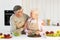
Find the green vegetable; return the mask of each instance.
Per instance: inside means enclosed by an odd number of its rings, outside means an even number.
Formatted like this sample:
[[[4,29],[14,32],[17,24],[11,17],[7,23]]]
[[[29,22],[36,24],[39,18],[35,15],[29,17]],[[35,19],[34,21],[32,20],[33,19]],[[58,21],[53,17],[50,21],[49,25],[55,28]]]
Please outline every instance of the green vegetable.
[[[20,36],[20,33],[14,32],[14,36]]]
[[[28,37],[33,37],[37,36],[33,33],[31,34],[29,34]]]

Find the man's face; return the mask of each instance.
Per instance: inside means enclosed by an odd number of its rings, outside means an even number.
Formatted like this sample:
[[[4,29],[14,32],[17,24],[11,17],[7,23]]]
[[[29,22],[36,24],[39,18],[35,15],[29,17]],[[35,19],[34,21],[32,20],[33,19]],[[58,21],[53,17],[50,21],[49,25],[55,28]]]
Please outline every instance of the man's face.
[[[38,14],[36,12],[32,12],[31,15],[31,17],[35,19],[36,18],[38,18]]]
[[[15,13],[21,16],[23,15],[23,9],[22,9],[15,11]]]

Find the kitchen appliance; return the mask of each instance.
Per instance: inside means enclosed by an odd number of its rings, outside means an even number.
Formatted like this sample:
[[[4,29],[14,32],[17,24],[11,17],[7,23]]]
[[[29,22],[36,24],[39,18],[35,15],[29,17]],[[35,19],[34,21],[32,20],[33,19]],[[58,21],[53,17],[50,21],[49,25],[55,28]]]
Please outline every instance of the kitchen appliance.
[[[10,17],[13,13],[14,14],[13,10],[4,10],[4,25],[6,26],[10,26],[10,22],[8,21],[10,21]]]

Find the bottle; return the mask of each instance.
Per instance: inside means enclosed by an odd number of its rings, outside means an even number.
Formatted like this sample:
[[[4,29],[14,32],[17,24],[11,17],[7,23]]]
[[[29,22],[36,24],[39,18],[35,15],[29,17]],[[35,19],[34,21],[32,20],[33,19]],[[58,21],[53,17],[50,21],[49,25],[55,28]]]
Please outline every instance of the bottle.
[[[59,26],[59,23],[57,23],[57,26]]]
[[[47,25],[50,26],[50,19],[47,19]]]

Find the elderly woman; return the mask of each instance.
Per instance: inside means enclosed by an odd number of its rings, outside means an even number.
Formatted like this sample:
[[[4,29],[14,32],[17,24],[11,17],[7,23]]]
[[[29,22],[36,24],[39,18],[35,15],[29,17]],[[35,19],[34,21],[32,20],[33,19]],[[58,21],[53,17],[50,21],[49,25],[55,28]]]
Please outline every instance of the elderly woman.
[[[11,31],[11,33],[16,32],[17,33],[21,33],[24,29],[24,27],[25,23],[29,17],[29,16],[23,13],[23,10],[21,6],[17,5],[13,8],[14,13],[10,18]]]

